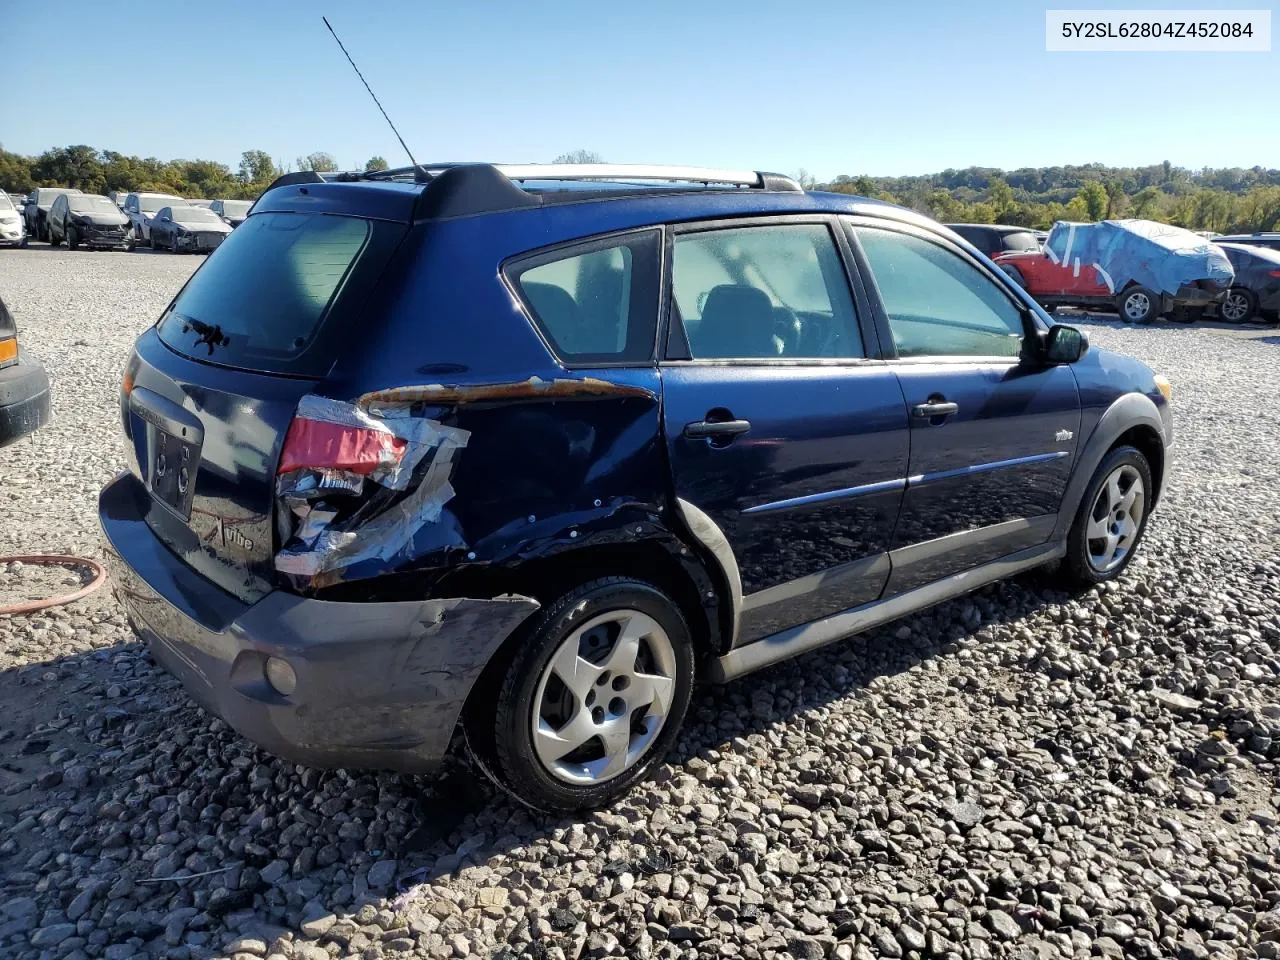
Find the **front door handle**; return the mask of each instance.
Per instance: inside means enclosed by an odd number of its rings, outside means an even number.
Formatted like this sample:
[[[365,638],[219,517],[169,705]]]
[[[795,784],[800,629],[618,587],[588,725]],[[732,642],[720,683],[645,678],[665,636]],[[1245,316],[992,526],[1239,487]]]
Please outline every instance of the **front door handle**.
[[[912,415],[919,419],[928,419],[951,416],[958,412],[959,408],[958,403],[941,401],[937,402],[932,401],[916,405],[912,409]]]
[[[685,437],[693,439],[706,438],[731,438],[748,432],[751,426],[750,421],[739,419],[720,421],[697,421],[686,424],[683,432]]]

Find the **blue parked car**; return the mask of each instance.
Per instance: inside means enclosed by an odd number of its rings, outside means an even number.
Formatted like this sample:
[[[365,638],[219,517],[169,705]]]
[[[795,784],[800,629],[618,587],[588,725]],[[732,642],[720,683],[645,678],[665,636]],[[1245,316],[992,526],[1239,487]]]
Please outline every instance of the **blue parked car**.
[[[604,804],[643,777],[674,743],[696,680],[724,681],[1037,566],[1056,563],[1065,583],[1085,586],[1116,578],[1132,559],[1170,466],[1170,384],[1135,360],[1090,349],[1081,331],[1052,322],[1000,269],[951,231],[908,210],[855,197],[806,192],[781,175],[691,168],[464,164],[363,174],[281,177],[138,340],[123,378],[121,416],[130,467],[101,492],[100,509],[117,591],[135,629],[198,700],[269,751],[305,764],[424,771],[439,762],[459,728],[480,763],[503,788],[534,808],[569,810]]]

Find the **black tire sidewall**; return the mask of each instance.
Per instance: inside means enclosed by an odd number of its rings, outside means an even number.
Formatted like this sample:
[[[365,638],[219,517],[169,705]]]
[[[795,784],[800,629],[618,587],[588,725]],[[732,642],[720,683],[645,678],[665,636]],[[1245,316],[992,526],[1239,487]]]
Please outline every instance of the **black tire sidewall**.
[[[1130,565],[1144,537],[1153,504],[1154,489],[1149,461],[1136,447],[1122,446],[1114,449],[1105,456],[1095,471],[1078,506],[1075,517],[1067,538],[1067,552],[1064,565],[1069,576],[1076,583],[1083,586],[1105,582],[1119,577]],[[1144,485],[1144,510],[1137,534],[1124,560],[1118,567],[1106,572],[1099,572],[1089,563],[1088,547],[1085,533],[1093,505],[1106,478],[1118,467],[1129,463],[1138,470]]]
[[[695,665],[692,636],[679,606],[653,585],[629,578],[611,577],[590,582],[567,593],[538,614],[525,632],[508,664],[497,697],[496,709],[489,716],[491,734],[477,739],[491,747],[492,774],[502,787],[522,802],[539,810],[567,811],[594,808],[613,800],[646,776],[653,766],[662,761],[677,737],[692,694]],[[600,784],[580,786],[563,782],[548,773],[537,758],[532,741],[532,715],[534,700],[544,669],[566,636],[583,623],[605,612],[631,607],[654,618],[667,633],[675,653],[677,674],[671,709],[647,756],[616,778]]]

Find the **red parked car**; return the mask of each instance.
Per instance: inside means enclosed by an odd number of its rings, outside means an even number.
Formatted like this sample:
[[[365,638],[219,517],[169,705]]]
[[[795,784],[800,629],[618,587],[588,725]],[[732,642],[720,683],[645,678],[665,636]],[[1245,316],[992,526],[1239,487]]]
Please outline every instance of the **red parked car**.
[[[1192,318],[1192,310],[1200,310],[1223,299],[1232,282],[1233,270],[1220,247],[1183,228],[1142,220],[1109,220],[1096,223],[1056,222],[1041,250],[999,254],[992,259],[1050,312],[1060,306],[1114,309],[1128,322],[1146,323],[1165,313],[1177,312],[1178,318]]]

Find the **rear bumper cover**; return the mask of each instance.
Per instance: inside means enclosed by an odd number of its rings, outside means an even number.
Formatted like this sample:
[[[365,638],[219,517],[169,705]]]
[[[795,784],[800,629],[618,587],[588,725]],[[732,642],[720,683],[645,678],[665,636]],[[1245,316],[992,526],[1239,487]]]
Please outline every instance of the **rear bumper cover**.
[[[20,353],[16,364],[0,369],[0,447],[10,443],[45,425],[49,420],[51,407],[49,382],[44,367]]]
[[[1206,289],[1191,284],[1180,286],[1175,295],[1164,294],[1165,308],[1166,312],[1176,307],[1202,307],[1219,302],[1225,298],[1228,288],[1224,287],[1217,289]]]
[[[124,473],[102,490],[98,506],[114,588],[137,634],[148,642],[155,657],[201,704],[268,751],[293,762],[322,767],[381,768],[420,773],[434,768],[446,753],[468,693],[496,649],[539,605],[534,599],[515,595],[488,599],[453,598],[405,602],[358,603],[319,601],[277,590],[251,606],[220,590],[176,557],[151,532],[143,518],[151,500],[136,477]],[[265,679],[267,657],[284,658],[297,676],[296,690],[286,697]]]

